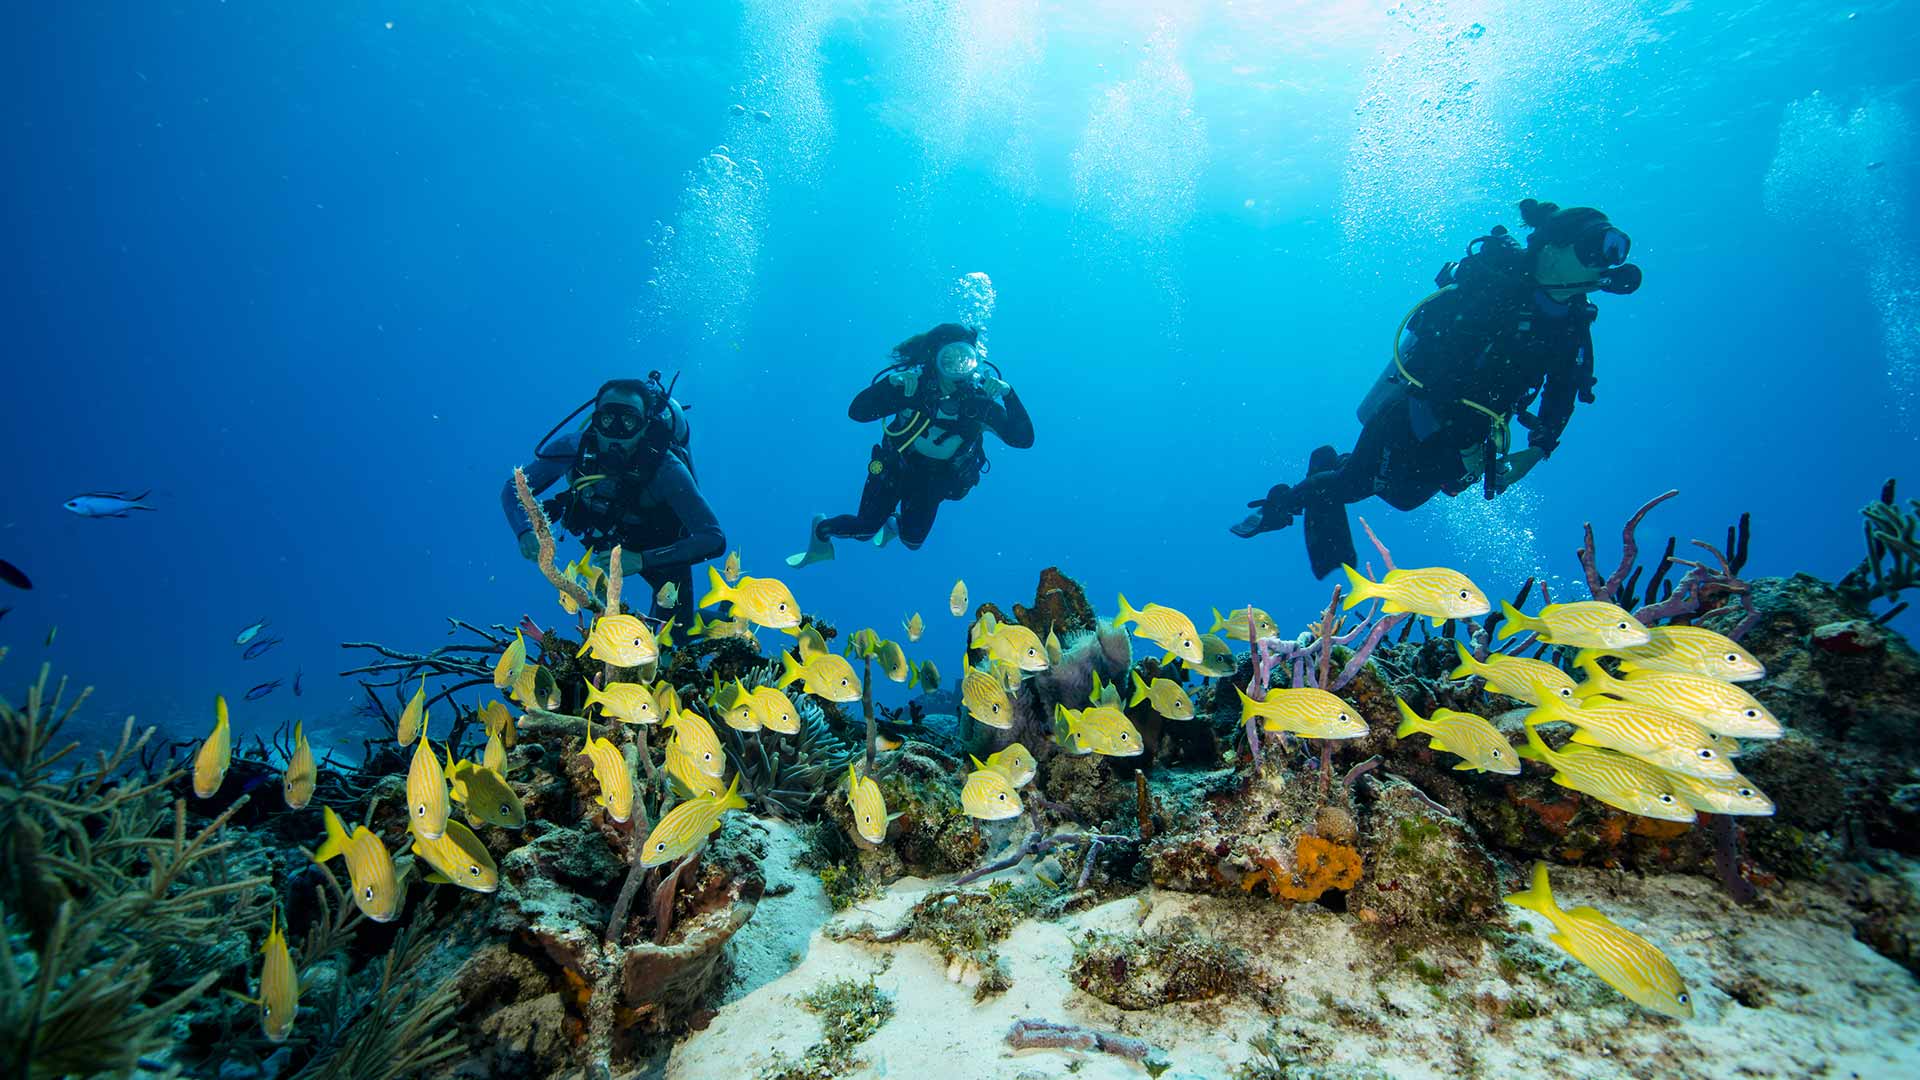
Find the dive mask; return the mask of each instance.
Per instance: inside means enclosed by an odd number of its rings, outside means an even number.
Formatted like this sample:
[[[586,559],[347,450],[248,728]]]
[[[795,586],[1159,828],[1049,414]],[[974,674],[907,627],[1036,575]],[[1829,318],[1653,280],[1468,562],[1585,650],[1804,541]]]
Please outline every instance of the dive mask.
[[[1631,244],[1630,237],[1603,218],[1591,223],[1574,238],[1572,246],[1575,255],[1584,266],[1597,271],[1609,269],[1624,264],[1629,256]]]
[[[638,410],[624,404],[609,404],[603,406],[596,412],[593,423],[595,430],[606,438],[627,439],[638,433],[644,425],[644,419]]]
[[[936,355],[936,368],[944,378],[958,382],[966,381],[975,377],[980,363],[977,349],[970,342],[956,341],[943,346]]]

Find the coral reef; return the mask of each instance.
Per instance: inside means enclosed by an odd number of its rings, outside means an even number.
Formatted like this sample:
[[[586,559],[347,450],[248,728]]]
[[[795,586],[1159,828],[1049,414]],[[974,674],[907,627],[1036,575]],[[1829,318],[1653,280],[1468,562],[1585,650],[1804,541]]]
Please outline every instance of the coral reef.
[[[1149,933],[1122,935],[1089,931],[1076,942],[1069,978],[1084,991],[1112,1005],[1129,1010],[1152,1009],[1169,1003],[1209,999],[1234,990],[1249,975],[1250,959],[1245,950],[1203,934],[1192,918],[1183,917],[1169,920]]]
[[[841,979],[819,987],[799,1000],[802,1005],[819,1016],[823,1031],[823,1039],[807,1051],[800,1061],[784,1064],[765,1074],[763,1080],[826,1080],[851,1074],[864,1064],[855,1055],[856,1048],[875,1034],[894,1014],[892,1000],[869,981],[864,983],[849,979]]]

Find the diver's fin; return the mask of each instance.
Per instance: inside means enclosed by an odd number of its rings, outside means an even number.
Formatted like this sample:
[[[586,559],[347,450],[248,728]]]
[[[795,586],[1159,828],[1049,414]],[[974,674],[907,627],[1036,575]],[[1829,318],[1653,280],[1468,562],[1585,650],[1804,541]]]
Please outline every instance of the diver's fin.
[[[1323,579],[1343,565],[1355,562],[1357,557],[1345,505],[1337,500],[1326,500],[1308,504],[1303,519],[1303,529],[1311,569],[1316,579]]]
[[[874,537],[872,541],[874,546],[884,548],[900,534],[896,515],[889,515],[885,520],[880,530]]]
[[[816,514],[810,523],[808,544],[805,551],[786,557],[785,561],[790,567],[798,568],[834,559],[834,550],[831,540],[819,537],[818,527],[827,517],[823,514]]]

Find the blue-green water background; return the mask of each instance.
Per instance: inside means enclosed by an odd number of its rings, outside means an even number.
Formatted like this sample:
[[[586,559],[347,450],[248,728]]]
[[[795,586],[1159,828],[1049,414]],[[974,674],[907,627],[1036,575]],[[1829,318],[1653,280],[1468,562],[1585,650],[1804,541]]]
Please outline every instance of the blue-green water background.
[[[305,668],[305,697],[281,691],[236,711],[243,734],[296,716],[337,727],[354,696],[343,639],[428,647],[446,640],[445,614],[486,622],[558,618],[551,592],[515,552],[496,492],[543,431],[608,376],[680,370],[704,484],[749,572],[786,575],[802,604],[845,627],[891,627],[918,609],[931,628],[915,654],[955,667],[961,626],[944,611],[956,575],[981,599],[1025,600],[1041,566],[1061,564],[1109,611],[1116,591],[1194,611],[1254,601],[1291,629],[1325,604],[1292,531],[1243,543],[1224,529],[1322,440],[1347,445],[1394,326],[1440,265],[1528,196],[1601,206],[1632,234],[1648,283],[1637,297],[1600,297],[1598,404],[1580,409],[1558,454],[1509,498],[1441,500],[1412,514],[1362,507],[1404,564],[1455,563],[1496,594],[1539,572],[1574,592],[1579,525],[1593,519],[1610,563],[1620,521],[1648,496],[1678,486],[1643,537],[1718,537],[1743,509],[1754,512],[1752,573],[1844,573],[1861,552],[1856,510],[1890,473],[1914,472],[1914,4],[1460,3],[1277,4],[680,2],[281,4],[18,4],[4,16],[4,421],[0,554],[35,576],[35,592],[0,590],[6,685],[17,689],[43,657],[97,691],[100,723],[130,712],[188,735],[206,727],[210,698]],[[785,574],[810,512],[852,508],[873,432],[845,420],[846,402],[903,336],[966,312],[956,281],[987,273],[997,298],[985,336],[1039,428],[1032,451],[994,450],[994,470],[917,553],[846,546],[835,564]],[[86,488],[150,488],[159,512],[103,522],[69,516],[60,503]],[[242,662],[233,634],[262,615],[286,644]]]

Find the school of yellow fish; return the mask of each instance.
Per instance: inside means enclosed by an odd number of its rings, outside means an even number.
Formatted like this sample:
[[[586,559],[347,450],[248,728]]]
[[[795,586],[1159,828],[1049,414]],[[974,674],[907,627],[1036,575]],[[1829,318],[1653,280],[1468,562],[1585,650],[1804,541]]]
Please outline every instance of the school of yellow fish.
[[[1424,717],[1399,698],[1397,738],[1425,735],[1432,749],[1461,759],[1454,768],[1515,776],[1529,759],[1551,767],[1553,782],[1635,815],[1692,822],[1698,813],[1771,814],[1772,802],[1732,767],[1742,738],[1780,738],[1780,722],[1736,684],[1764,676],[1761,664],[1728,638],[1697,626],[1645,627],[1615,604],[1589,601],[1548,605],[1533,617],[1504,604],[1500,639],[1529,631],[1540,642],[1576,650],[1580,681],[1552,663],[1493,651],[1482,660],[1458,641],[1455,679],[1481,678],[1487,690],[1528,704],[1520,747],[1480,715],[1441,708]],[[578,651],[614,669],[639,672],[642,680],[589,682],[581,749],[597,788],[592,800],[611,822],[627,825],[636,815],[638,745],[594,732],[592,717],[668,732],[662,756],[674,801],[639,843],[642,866],[663,866],[700,851],[727,811],[748,808],[713,725],[666,680],[650,682],[674,628],[614,610],[596,618]],[[848,657],[876,665],[891,681],[935,689],[939,672],[868,628],[849,635],[845,656],[831,651],[783,582],[743,575],[737,550],[716,570],[698,607],[728,606],[724,619],[697,614],[687,637],[756,639],[757,628],[793,636],[772,686],[716,681],[704,704],[727,727],[743,733],[800,734],[801,723],[791,690],[846,704],[868,693]],[[431,869],[424,879],[489,894],[499,887],[498,869],[475,828],[519,829],[526,809],[506,777],[518,725],[504,701],[488,700],[474,710],[487,736],[481,760],[456,760],[429,738],[430,706],[424,677],[395,723],[397,743],[413,749],[405,783],[410,853]],[[1589,908],[1560,909],[1539,864],[1531,887],[1507,900],[1545,916],[1556,930],[1550,939],[1636,1003],[1670,1016],[1691,1016],[1691,1000],[1671,963],[1653,946]],[[981,612],[969,626],[959,694],[964,713],[987,727],[1010,729],[1022,681],[1063,661],[1059,639]],[[1195,705],[1180,681],[1133,672],[1130,697],[1095,676],[1083,706],[1053,705],[1053,737],[1065,754],[1128,757],[1143,753],[1143,739],[1125,710],[1145,705],[1167,720],[1192,720]],[[1215,610],[1207,635],[1179,610],[1152,602],[1136,610],[1123,594],[1113,624],[1164,650],[1163,670],[1176,661],[1197,677],[1224,678],[1238,671],[1229,643],[1276,637],[1275,620],[1256,607]],[[399,916],[409,870],[364,823],[348,829],[331,807],[321,805],[322,833],[313,861],[344,860],[354,902],[368,918],[385,923]],[[1372,600],[1385,612],[1444,621],[1489,613],[1486,596],[1463,575],[1446,568],[1396,569],[1374,582],[1348,566],[1348,608]],[[1259,719],[1263,730],[1315,739],[1356,739],[1369,731],[1360,710],[1337,695],[1314,687],[1272,687],[1255,697],[1236,687],[1243,723]],[[1017,741],[973,763],[960,786],[963,812],[986,822],[1018,817],[1037,766],[1029,747]],[[298,978],[276,911],[266,942],[257,998],[264,1032],[276,1042],[288,1037],[298,1008]],[[517,630],[492,672],[494,688],[525,710],[556,708],[561,695],[550,671],[528,659],[526,640]],[[881,787],[856,758],[847,765],[847,798],[855,834],[867,845],[885,844],[892,821]],[[215,795],[231,762],[232,738],[225,698],[220,697],[213,731],[196,752],[191,782],[198,797]],[[300,811],[314,796],[318,769],[298,724],[281,785],[287,807]],[[564,574],[583,588],[598,589],[605,575],[583,554]],[[1561,749],[1550,748],[1535,729],[1553,723],[1574,729]],[[954,617],[967,615],[967,585],[956,580],[948,601]],[[918,642],[926,626],[917,611],[902,622],[908,643]],[[561,589],[560,606],[576,614],[579,602]],[[676,601],[669,585],[653,598],[664,607]]]

